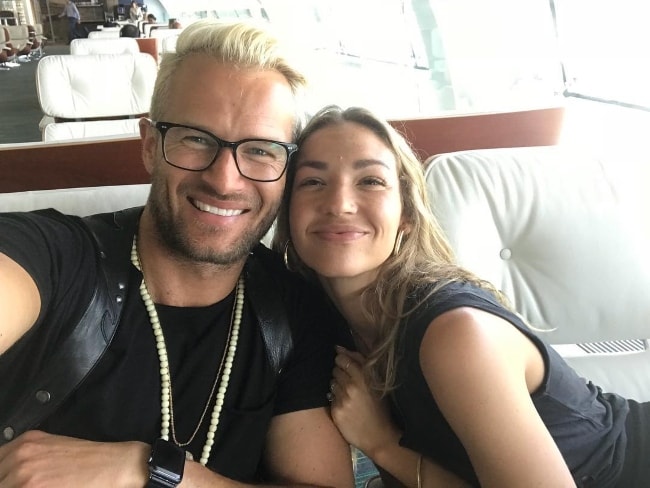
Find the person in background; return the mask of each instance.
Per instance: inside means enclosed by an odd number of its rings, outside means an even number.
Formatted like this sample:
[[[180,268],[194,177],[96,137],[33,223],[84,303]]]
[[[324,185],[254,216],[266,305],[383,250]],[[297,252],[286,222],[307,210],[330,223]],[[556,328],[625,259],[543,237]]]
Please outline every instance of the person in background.
[[[602,390],[580,376],[510,308],[507,301],[492,285],[455,264],[452,251],[429,206],[422,165],[404,139],[390,125],[363,108],[327,107],[313,117],[298,139],[299,150],[289,171],[285,195],[278,217],[274,246],[285,253],[285,263],[320,285],[350,326],[342,331],[331,385],[332,417],[345,438],[374,461],[388,486],[396,481],[403,486],[511,488],[530,487],[645,487],[650,477],[650,403],[639,403]]]
[[[143,162],[152,179],[146,206],[83,219],[50,210],[0,215],[0,486],[96,487],[141,486],[153,487],[232,486],[257,483],[351,487],[354,483],[349,447],[332,422],[326,397],[335,350],[328,324],[336,319],[319,292],[285,271],[280,256],[259,243],[274,221],[284,187],[286,169],[302,119],[301,95],[307,80],[283,52],[283,46],[266,31],[245,23],[227,24],[204,20],[191,24],[179,37],[176,52],[161,60],[148,118],[140,121]]]
[[[170,19],[169,22],[169,28],[172,29],[182,29],[182,25],[178,19]]]
[[[136,1],[132,1],[130,6],[129,13],[129,18],[132,22],[136,22],[142,19],[142,11],[140,7]]]
[[[154,14],[150,13],[148,13],[146,17],[146,22],[150,24],[153,24],[157,22],[157,19]]]
[[[68,40],[67,44],[70,44],[72,40],[78,37],[76,30],[81,20],[79,11],[75,3],[71,0],[67,0],[65,4],[62,12],[59,16],[59,18],[66,17],[68,25]]]

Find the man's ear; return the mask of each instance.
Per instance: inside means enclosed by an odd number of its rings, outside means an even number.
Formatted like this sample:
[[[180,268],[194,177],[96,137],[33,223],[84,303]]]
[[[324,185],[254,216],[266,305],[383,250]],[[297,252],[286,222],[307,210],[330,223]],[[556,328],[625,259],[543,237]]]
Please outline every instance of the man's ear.
[[[141,151],[142,160],[147,173],[152,174],[156,160],[157,142],[158,141],[157,134],[157,130],[151,124],[150,120],[146,118],[142,118],[139,122],[139,129],[142,142]]]

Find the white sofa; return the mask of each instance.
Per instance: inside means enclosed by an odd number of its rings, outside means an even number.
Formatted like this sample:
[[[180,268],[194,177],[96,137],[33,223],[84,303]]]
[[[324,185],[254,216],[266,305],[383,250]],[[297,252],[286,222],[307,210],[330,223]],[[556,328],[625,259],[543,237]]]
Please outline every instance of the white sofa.
[[[556,348],[580,374],[603,388],[639,400],[650,400],[650,248],[650,160],[642,157],[635,161],[604,161],[581,150],[558,146],[478,150],[437,155],[427,164],[426,177],[434,211],[451,242],[460,263],[494,284],[508,296],[516,308],[541,335]]]

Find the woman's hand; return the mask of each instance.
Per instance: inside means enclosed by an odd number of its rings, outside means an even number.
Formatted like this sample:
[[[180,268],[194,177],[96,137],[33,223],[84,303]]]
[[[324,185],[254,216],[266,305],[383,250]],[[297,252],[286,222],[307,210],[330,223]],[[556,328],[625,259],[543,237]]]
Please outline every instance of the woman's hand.
[[[379,398],[376,393],[372,392],[365,383],[362,369],[366,359],[362,354],[337,346],[337,353],[331,386],[331,411],[334,422],[347,442],[355,446],[372,458],[376,450],[383,448],[392,443],[398,443],[401,433],[393,424],[390,418],[387,401]]]

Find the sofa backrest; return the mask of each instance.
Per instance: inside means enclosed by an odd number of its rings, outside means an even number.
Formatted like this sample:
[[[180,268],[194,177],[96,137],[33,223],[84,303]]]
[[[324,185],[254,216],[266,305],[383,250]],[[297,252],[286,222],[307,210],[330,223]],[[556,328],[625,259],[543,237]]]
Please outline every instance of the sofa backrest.
[[[115,211],[120,209],[144,205],[149,192],[150,184],[136,184],[130,185],[105,186],[19,192],[7,193],[0,193],[0,211],[4,212],[25,211],[47,208],[55,208],[63,213],[84,216],[99,213]]]
[[[148,113],[157,72],[157,64],[152,57],[144,53],[125,54],[61,55],[49,55],[40,60],[37,68],[36,79],[38,97],[43,113],[56,118],[75,119],[128,116],[133,116]]]
[[[642,370],[619,369],[620,363],[600,363],[577,359],[572,363],[584,376],[609,389],[624,390],[628,396],[650,400],[650,355],[647,350],[647,340],[650,336],[650,166],[647,161],[604,161],[579,150],[557,146],[466,151],[439,155],[427,163],[426,178],[434,212],[455,250],[459,263],[492,283],[509,297],[514,306],[543,337],[567,357],[605,353],[609,349],[617,356],[641,354],[634,361],[644,356]]]
[[[72,40],[70,44],[70,54],[75,55],[104,54],[114,54],[139,53],[140,51],[137,41],[133,38],[125,37],[117,38],[81,38]]]
[[[644,338],[650,335],[650,166],[624,162],[608,163],[581,153],[556,147],[481,150],[455,153],[435,157],[427,169],[427,183],[434,210],[453,246],[461,263],[491,281],[509,296],[535,327],[548,330],[550,342],[557,343],[618,339],[622,336]],[[620,321],[623,316],[627,319],[617,327],[610,326]]]

